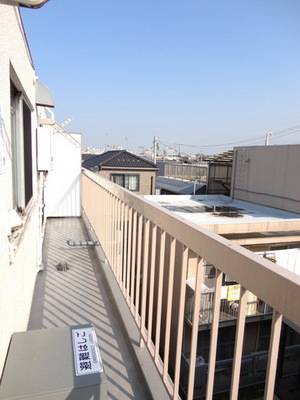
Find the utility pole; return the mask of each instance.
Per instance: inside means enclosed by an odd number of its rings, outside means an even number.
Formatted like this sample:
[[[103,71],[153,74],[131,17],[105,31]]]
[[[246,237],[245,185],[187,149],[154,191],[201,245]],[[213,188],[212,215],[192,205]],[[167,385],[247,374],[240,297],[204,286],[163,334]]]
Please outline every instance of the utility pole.
[[[269,144],[269,140],[270,136],[274,135],[271,133],[273,132],[268,132],[266,135],[265,141],[265,145],[268,146]]]
[[[157,138],[158,137],[154,136],[153,146],[154,152],[154,156],[153,160],[156,165],[157,151]]]

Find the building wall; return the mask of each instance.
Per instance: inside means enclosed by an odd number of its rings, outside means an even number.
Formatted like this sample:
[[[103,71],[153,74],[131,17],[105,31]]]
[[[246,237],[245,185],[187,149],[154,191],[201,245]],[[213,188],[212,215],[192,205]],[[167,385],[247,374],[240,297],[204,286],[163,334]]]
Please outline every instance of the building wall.
[[[53,169],[48,174],[45,184],[45,213],[47,217],[77,217],[81,216],[81,134],[55,133],[52,140],[52,149]]]
[[[35,280],[39,259],[40,228],[38,194],[38,185],[35,162],[36,158],[34,153],[36,146],[35,133],[36,129],[35,100],[35,75],[19,15],[18,8],[0,5],[0,130],[1,140],[0,145],[1,149],[0,196],[0,318],[0,376],[2,371],[10,339],[13,332],[26,330],[27,326]],[[22,92],[32,115],[32,137],[33,163],[32,167],[33,181],[33,198],[22,217],[23,225],[17,238],[13,239],[9,237],[10,233],[8,222],[8,212],[12,207],[12,159],[10,109],[10,83],[11,79],[19,92]]]
[[[300,178],[299,171],[300,145],[284,145],[282,146],[262,146],[238,148],[234,149],[234,156],[233,173],[231,191],[231,196],[234,198],[281,209],[294,212],[300,212]]]
[[[155,171],[135,170],[129,170],[125,169],[127,170],[103,170],[96,173],[99,174],[99,175],[109,180],[110,180],[111,173],[112,174],[139,174],[140,176],[140,184],[139,191],[133,192],[136,194],[142,195],[146,195],[155,194],[155,189],[156,173]]]

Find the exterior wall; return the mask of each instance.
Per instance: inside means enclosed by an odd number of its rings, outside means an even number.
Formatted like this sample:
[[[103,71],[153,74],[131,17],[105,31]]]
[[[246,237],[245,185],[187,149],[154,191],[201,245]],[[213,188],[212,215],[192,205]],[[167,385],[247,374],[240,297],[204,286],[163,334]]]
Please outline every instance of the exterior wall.
[[[53,170],[49,172],[45,185],[45,201],[46,205],[45,210],[46,217],[77,217],[81,216],[81,134],[77,134],[55,133],[52,140]]]
[[[40,226],[38,196],[38,183],[35,164],[35,150],[36,146],[35,133],[36,129],[35,104],[35,74],[23,30],[19,15],[18,8],[4,5],[0,5],[0,113],[1,157],[6,159],[0,174],[0,277],[0,376],[2,371],[12,332],[26,330],[30,309],[35,279],[39,261],[39,247],[40,239],[39,230]],[[17,238],[9,237],[10,233],[8,222],[8,212],[12,207],[12,165],[10,101],[10,79],[18,89],[22,93],[31,112],[32,146],[32,164],[33,197],[25,211],[26,215],[22,216],[23,226],[20,230]]]
[[[103,170],[96,173],[99,174],[99,175],[109,180],[110,180],[111,173],[112,174],[139,174],[140,176],[140,182],[139,191],[133,192],[136,194],[143,195],[147,195],[154,194],[155,192],[156,171],[134,170],[128,170],[124,169],[126,170]]]
[[[294,212],[300,212],[300,178],[299,171],[300,145],[285,145],[283,146],[263,146],[239,148],[235,148],[234,155],[233,174],[231,192],[231,196],[234,198],[281,209]]]

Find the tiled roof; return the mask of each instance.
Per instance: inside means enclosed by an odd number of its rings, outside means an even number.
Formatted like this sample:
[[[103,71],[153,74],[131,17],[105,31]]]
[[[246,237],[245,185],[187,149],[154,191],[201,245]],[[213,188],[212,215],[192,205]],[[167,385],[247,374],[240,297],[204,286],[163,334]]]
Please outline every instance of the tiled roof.
[[[86,168],[90,170],[111,169],[117,168],[138,169],[157,169],[156,165],[152,162],[137,156],[125,150],[115,150],[113,151],[108,151],[99,155],[95,155],[95,156],[84,161],[82,165]]]

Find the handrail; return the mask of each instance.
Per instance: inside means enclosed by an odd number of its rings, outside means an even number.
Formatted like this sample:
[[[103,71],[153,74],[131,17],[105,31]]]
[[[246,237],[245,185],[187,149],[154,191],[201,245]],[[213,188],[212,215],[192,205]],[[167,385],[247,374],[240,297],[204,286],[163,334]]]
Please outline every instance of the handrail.
[[[185,282],[188,271],[192,270],[196,279],[193,311],[191,317],[190,366],[187,379],[187,400],[193,399],[195,378],[192,366],[196,366],[197,340],[201,298],[199,294],[203,279],[205,261],[214,266],[216,270],[216,280],[209,319],[211,328],[209,355],[205,394],[207,400],[212,400],[217,361],[216,352],[219,326],[220,320],[222,280],[224,274],[229,276],[241,286],[241,300],[235,314],[237,330],[231,375],[231,400],[237,399],[241,369],[243,370],[242,354],[245,320],[247,313],[247,300],[249,292],[273,309],[273,315],[270,342],[270,352],[266,365],[266,379],[265,400],[269,400],[274,392],[275,376],[282,317],[300,327],[300,277],[234,243],[159,206],[87,170],[83,170],[82,179],[82,203],[86,214],[101,244],[107,260],[132,313],[140,332],[140,344],[147,347],[172,399],[180,399],[179,393],[182,365],[182,343],[184,338],[186,286]]]
[[[281,313],[289,320],[300,327],[300,290],[300,277],[292,272],[284,269],[276,264],[255,254],[239,245],[203,228],[196,224],[186,220],[171,212],[127,190],[122,188],[103,178],[85,169],[83,175],[102,186],[103,188],[156,225],[165,231],[196,254],[207,260],[217,268],[255,294],[262,300]]]

